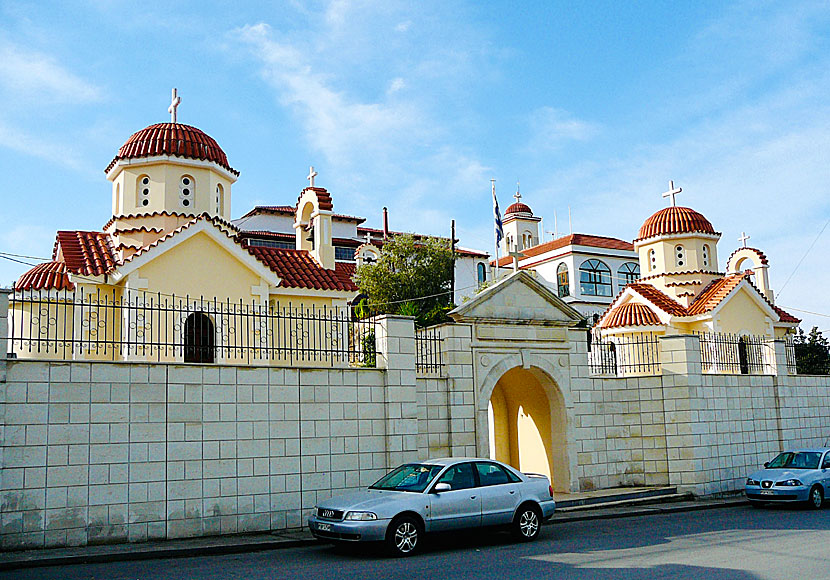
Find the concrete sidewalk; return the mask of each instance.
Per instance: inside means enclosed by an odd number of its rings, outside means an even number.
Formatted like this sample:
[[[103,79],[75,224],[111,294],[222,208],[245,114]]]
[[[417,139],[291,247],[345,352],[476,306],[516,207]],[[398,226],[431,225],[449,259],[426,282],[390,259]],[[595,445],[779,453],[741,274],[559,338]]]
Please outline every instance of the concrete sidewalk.
[[[7,552],[0,553],[0,571],[24,568],[136,560],[178,558],[241,553],[305,546],[317,543],[306,529],[280,532],[171,540],[133,544],[118,544]],[[608,502],[604,504],[569,507],[558,510],[547,524],[552,525],[576,521],[621,518],[742,506],[748,505],[743,497],[690,501],[675,501],[668,503],[637,504],[630,501]]]

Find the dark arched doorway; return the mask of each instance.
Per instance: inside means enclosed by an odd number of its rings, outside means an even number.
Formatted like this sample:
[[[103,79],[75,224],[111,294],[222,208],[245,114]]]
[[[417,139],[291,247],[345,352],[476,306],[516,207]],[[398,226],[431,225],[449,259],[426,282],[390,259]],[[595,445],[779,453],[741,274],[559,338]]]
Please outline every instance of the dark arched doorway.
[[[215,355],[215,339],[214,326],[209,316],[202,312],[194,312],[189,315],[185,322],[184,339],[184,362],[203,363],[213,363]]]

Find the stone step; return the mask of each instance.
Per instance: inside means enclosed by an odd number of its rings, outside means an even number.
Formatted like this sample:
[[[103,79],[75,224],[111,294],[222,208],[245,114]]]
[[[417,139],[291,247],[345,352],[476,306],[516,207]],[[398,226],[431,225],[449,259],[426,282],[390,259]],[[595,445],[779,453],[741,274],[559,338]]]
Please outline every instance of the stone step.
[[[628,505],[645,505],[655,503],[664,503],[689,500],[693,498],[692,493],[678,493],[677,487],[664,487],[660,488],[632,490],[619,489],[617,493],[608,490],[578,498],[557,500],[556,505],[557,511],[571,511],[597,509],[612,507],[622,507]]]

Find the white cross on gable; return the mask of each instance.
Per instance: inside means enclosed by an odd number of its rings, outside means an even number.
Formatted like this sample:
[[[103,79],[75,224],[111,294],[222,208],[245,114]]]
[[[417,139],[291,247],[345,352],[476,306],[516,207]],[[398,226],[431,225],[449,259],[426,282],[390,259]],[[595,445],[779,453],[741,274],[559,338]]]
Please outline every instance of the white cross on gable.
[[[177,120],[177,108],[181,102],[181,98],[177,94],[177,89],[173,87],[172,92],[171,106],[169,106],[168,111],[171,115],[171,122],[176,124]]]
[[[744,232],[742,232],[742,236],[738,238],[738,241],[742,243],[742,247],[747,247],[747,240],[751,237]]]
[[[676,203],[675,196],[683,191],[680,187],[675,188],[673,180],[669,180],[669,190],[663,193],[662,197],[671,197],[671,205],[675,207]]]
[[[307,177],[310,183],[310,187],[314,187],[314,179],[319,174],[315,171],[313,166],[311,166],[310,169],[309,174]]]

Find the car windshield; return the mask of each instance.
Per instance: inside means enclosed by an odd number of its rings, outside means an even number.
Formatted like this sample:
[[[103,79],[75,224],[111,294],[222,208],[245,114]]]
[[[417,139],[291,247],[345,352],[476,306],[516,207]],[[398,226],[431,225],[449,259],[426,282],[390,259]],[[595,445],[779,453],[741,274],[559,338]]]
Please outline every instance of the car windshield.
[[[412,492],[420,493],[424,491],[429,484],[440,471],[444,467],[439,465],[419,464],[406,464],[397,468],[370,486],[370,489],[390,490]]]
[[[767,464],[767,468],[813,469],[817,469],[820,461],[821,452],[785,452],[780,454]]]

